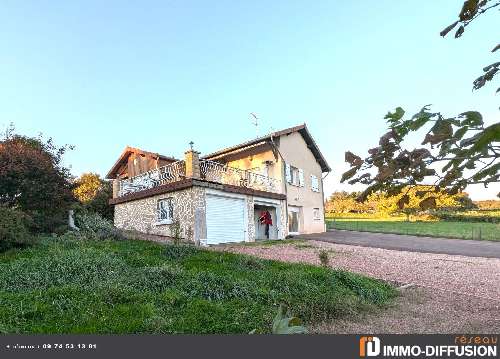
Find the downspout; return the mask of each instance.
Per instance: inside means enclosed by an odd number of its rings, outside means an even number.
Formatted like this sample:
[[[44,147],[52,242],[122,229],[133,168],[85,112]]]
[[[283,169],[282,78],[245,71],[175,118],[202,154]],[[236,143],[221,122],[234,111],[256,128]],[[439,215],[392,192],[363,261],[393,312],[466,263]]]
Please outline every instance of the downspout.
[[[326,231],[326,217],[325,202],[324,185],[324,179],[331,173],[329,172],[328,171],[324,177],[322,177],[322,182],[321,187],[323,200],[322,203],[323,209],[324,219],[325,233]]]
[[[285,174],[286,170],[285,160],[280,151],[278,147],[275,143],[273,137],[271,133],[270,138],[271,144],[273,148],[275,148],[283,162],[282,171],[284,181],[285,195],[285,231],[286,233],[286,228],[288,228],[288,195],[287,191],[286,172]]]

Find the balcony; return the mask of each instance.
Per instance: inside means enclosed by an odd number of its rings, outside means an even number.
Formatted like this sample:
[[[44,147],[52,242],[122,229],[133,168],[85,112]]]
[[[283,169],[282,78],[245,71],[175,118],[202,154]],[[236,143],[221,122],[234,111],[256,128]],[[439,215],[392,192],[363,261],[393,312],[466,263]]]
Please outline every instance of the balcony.
[[[214,161],[206,160],[200,160],[200,177],[207,181],[243,187],[269,192],[280,193],[281,191],[281,181],[250,171],[228,166]]]
[[[154,169],[132,178],[119,181],[119,186],[117,196],[119,197],[138,192],[150,189],[163,185],[180,181],[188,177],[201,180],[223,184],[238,186],[263,191],[277,193],[281,193],[281,181],[250,171],[228,166],[214,161],[196,159],[189,168],[199,168],[199,172],[193,171],[192,175],[186,175],[186,161],[178,161],[171,164]]]
[[[162,185],[179,181],[186,178],[185,161],[178,161],[171,164],[154,169],[137,176],[135,176],[129,179],[119,181],[119,188],[118,195],[119,197],[133,193],[157,187]]]

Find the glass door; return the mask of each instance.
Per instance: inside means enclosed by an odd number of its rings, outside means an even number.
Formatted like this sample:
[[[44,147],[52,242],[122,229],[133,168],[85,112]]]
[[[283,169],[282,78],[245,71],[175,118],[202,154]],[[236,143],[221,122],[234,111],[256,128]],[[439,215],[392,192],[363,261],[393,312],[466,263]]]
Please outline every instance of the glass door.
[[[300,221],[299,215],[300,213],[299,208],[289,207],[288,210],[288,216],[289,234],[299,234],[299,219]]]

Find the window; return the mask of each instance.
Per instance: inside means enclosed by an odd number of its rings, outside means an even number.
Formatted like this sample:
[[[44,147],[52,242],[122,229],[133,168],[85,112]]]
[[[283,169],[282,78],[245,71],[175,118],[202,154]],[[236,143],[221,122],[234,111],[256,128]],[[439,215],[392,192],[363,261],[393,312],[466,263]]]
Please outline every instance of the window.
[[[287,182],[296,186],[304,187],[304,173],[302,169],[289,165],[291,164],[286,164],[286,176]]]
[[[316,220],[320,220],[321,218],[320,213],[320,209],[318,208],[313,208],[313,219]]]
[[[174,211],[172,198],[165,198],[167,199],[162,199],[158,200],[157,205],[157,218],[158,224],[171,224],[173,220]]]
[[[316,175],[312,175],[310,176],[311,180],[311,190],[315,192],[319,192],[320,191],[319,186],[319,182],[318,177],[314,176]]]

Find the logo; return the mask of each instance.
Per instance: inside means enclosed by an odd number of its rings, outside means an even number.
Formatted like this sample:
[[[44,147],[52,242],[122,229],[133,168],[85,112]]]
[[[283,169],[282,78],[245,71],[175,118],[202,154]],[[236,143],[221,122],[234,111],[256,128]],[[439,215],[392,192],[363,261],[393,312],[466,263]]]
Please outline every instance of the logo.
[[[361,337],[359,342],[360,348],[360,357],[372,357],[377,356],[380,354],[381,348],[381,342],[379,338],[377,337]]]

